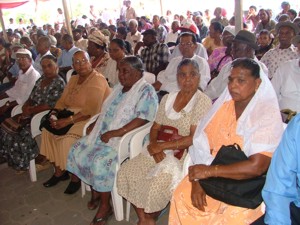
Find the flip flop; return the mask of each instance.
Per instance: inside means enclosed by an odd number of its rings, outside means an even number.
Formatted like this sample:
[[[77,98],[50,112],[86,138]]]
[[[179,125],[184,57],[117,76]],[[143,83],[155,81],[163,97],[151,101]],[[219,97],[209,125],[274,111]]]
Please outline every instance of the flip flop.
[[[109,211],[107,215],[103,217],[98,217],[98,218],[95,216],[90,225],[97,225],[97,223],[101,222],[105,222],[101,225],[104,225],[106,222],[110,217],[110,215],[111,217],[113,213],[112,209],[111,211]]]

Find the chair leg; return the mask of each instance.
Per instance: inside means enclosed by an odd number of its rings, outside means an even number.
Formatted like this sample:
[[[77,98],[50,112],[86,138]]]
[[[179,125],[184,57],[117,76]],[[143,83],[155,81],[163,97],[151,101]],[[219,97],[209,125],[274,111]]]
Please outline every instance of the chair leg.
[[[81,188],[82,198],[85,196],[86,192],[86,185],[82,180],[81,183]]]
[[[130,202],[126,200],[127,204],[126,205],[126,221],[130,222],[129,221],[130,217],[130,211],[131,203]]]
[[[29,170],[30,178],[32,182],[36,182],[37,180],[36,170],[35,163],[35,159],[32,159],[30,162]]]
[[[114,211],[115,217],[117,221],[121,221],[124,220],[123,207],[123,199],[117,192],[116,183],[113,188],[112,195],[112,199]]]

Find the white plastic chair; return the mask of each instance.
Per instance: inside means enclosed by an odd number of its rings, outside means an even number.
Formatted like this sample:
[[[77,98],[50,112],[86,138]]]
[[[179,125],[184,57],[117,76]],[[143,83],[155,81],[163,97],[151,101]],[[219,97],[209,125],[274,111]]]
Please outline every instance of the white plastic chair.
[[[155,83],[156,79],[156,76],[152,73],[148,72],[144,72],[143,75],[145,80],[150,84],[151,84]]]
[[[5,98],[1,100],[0,101],[0,107],[4,106],[7,101],[9,101],[9,98]]]
[[[131,139],[130,146],[129,160],[135,157],[140,153],[143,148],[143,144],[144,145],[148,144],[145,142],[144,144],[144,139],[146,136],[146,135],[150,133],[150,130],[153,124],[153,122],[146,124],[149,126],[145,126],[137,132],[134,135]],[[129,221],[130,207],[131,203],[128,201],[127,200],[126,209],[126,221]]]
[[[18,105],[14,107],[11,112],[11,116],[13,117],[14,116],[22,113],[22,109],[23,105]]]
[[[135,134],[149,126],[151,126],[151,123],[148,123],[143,126],[135,129],[127,133],[121,138],[120,143],[118,149],[118,161],[116,167],[116,174],[119,169],[121,164],[128,158],[129,158],[129,144],[131,140],[131,139]],[[115,177],[114,184],[112,192],[112,200],[114,211],[115,217],[117,221],[121,221],[124,219],[123,204],[123,198],[119,195],[117,191],[116,180],[116,175]],[[86,186],[89,186],[82,182],[82,198],[85,194]],[[84,127],[87,128],[87,127],[88,126]]]
[[[68,83],[71,77],[73,72],[74,72],[74,69],[71,69],[67,72],[66,77],[66,82]]]
[[[41,132],[39,128],[40,124],[40,122],[43,116],[47,114],[50,110],[46,110],[46,111],[41,112],[33,116],[33,117],[31,120],[31,132],[32,138],[36,138],[37,136],[41,134]],[[37,180],[36,170],[35,163],[35,159],[33,159],[30,161],[29,170],[30,178],[32,182],[36,182]]]

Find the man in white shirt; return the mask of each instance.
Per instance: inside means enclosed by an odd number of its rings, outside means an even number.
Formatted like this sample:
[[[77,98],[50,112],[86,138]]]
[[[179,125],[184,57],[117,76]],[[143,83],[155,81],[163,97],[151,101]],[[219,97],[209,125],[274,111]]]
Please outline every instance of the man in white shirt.
[[[166,69],[158,74],[157,81],[153,85],[156,90],[160,92],[158,94],[160,98],[165,94],[171,92],[179,91],[177,80],[177,67],[182,60],[186,58],[190,58],[195,60],[198,64],[200,69],[200,80],[199,87],[203,90],[205,89],[210,79],[210,70],[207,61],[203,58],[195,54],[195,51],[197,47],[196,38],[194,34],[187,32],[183,32],[180,36],[179,48],[182,55],[172,59],[169,63]]]
[[[38,54],[33,65],[34,69],[38,71],[41,76],[43,73],[42,68],[40,63],[42,58],[47,55],[51,55],[50,50],[51,45],[50,38],[46,36],[43,36],[39,38],[36,47]]]
[[[140,32],[139,32],[137,28],[138,28],[138,23],[136,19],[133,19],[129,20],[129,31],[131,32],[128,32],[126,37],[125,41],[127,41],[131,44],[132,48],[132,52],[134,52],[135,47],[137,43],[142,41],[143,37]]]
[[[295,60],[290,60],[280,64],[273,77],[272,81],[271,81],[278,98],[279,105],[281,110],[284,109],[289,109],[293,111],[300,112],[300,59],[293,59]]]
[[[176,43],[179,35],[178,29],[180,25],[179,26],[179,22],[178,20],[174,20],[172,23],[171,28],[171,32],[168,33],[165,40],[165,44],[167,44],[170,50],[175,48]]]
[[[24,104],[28,99],[37,79],[41,76],[33,67],[32,64],[32,56],[30,51],[26,49],[19,49],[16,54],[16,59],[18,63],[20,70],[18,78],[13,87],[5,92],[0,94],[0,100],[7,98],[9,99],[4,106],[0,107],[0,123],[7,118],[11,116],[11,110],[17,105]]]
[[[74,45],[78,48],[84,51],[87,51],[88,44],[88,40],[83,38],[82,35],[82,30],[78,28],[76,29],[75,29],[71,32],[73,33]]]
[[[255,50],[258,49],[258,45],[256,43],[256,38],[254,34],[250,32],[245,30],[240,30],[237,34],[233,40],[232,49],[232,55],[233,59],[242,58],[244,57],[254,59],[260,66],[260,67],[264,72],[264,73],[268,74],[268,70],[266,66],[255,57]],[[206,94],[213,100],[219,97],[226,87],[228,83],[228,76],[230,75],[231,69],[231,62],[230,62],[225,65],[224,65],[220,71],[220,72],[217,77],[212,80],[204,91],[205,95]]]

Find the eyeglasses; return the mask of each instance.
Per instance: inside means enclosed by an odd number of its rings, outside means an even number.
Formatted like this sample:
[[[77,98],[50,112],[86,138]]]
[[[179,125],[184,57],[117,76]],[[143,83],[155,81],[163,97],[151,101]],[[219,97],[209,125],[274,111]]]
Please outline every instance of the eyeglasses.
[[[25,56],[22,57],[17,57],[16,60],[19,61],[23,61],[30,58],[27,57]]]
[[[194,45],[194,43],[190,42],[186,43],[180,43],[179,42],[180,46],[185,47],[190,47]]]
[[[73,61],[73,64],[76,65],[83,65],[87,63],[88,61],[88,59],[84,58],[81,60],[77,59]]]

